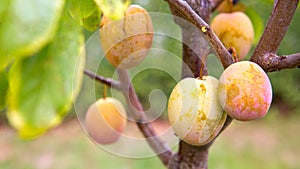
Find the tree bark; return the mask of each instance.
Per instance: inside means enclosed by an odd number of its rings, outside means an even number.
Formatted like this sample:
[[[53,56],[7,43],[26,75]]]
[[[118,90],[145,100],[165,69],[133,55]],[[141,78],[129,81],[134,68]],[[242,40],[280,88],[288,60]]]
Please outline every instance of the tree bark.
[[[274,6],[271,14],[269,18],[265,29],[263,34],[250,59],[251,61],[255,62],[261,66],[264,70],[268,72],[275,71],[286,68],[293,68],[299,66],[300,63],[298,54],[287,56],[289,57],[283,56],[277,56],[276,54],[279,47],[286,34],[298,6],[299,0],[278,0],[274,2]]]
[[[175,22],[181,27],[182,33],[182,41],[183,49],[182,58],[183,62],[182,67],[182,79],[188,77],[200,77],[204,75],[208,75],[206,64],[206,56],[210,53],[210,49],[204,48],[202,43],[203,39],[202,32],[188,25],[183,24],[175,18]],[[173,155],[173,156],[169,162],[168,169],[207,169],[208,159],[208,151],[209,147],[208,145],[200,146],[195,146],[188,144],[181,140],[179,144],[179,149],[177,153]],[[209,21],[211,15],[210,4],[209,0],[187,0],[187,2],[197,14],[207,22]],[[179,17],[184,18],[180,12],[170,6],[171,10],[174,15]]]
[[[181,141],[179,144],[179,152],[173,156],[171,160],[170,159],[168,168],[171,169],[207,169],[208,165],[208,156],[209,146],[194,146]]]

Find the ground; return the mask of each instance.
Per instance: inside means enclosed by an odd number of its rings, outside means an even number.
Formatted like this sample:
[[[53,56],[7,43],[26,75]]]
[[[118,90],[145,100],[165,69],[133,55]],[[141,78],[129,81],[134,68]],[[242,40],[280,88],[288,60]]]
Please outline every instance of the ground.
[[[5,127],[0,127],[0,169],[81,169],[85,168],[94,169],[119,169],[164,168],[160,161],[155,157],[143,159],[132,159],[116,156],[103,150],[90,141],[81,128],[77,119],[67,122],[37,139],[30,141],[25,141],[18,138],[12,129]],[[300,147],[299,143],[300,137],[299,133],[300,129],[299,116],[293,116],[286,118],[278,116],[276,112],[270,112],[266,118],[253,122],[234,122],[216,141],[210,151],[209,164],[209,168],[214,169],[251,169],[255,168],[264,169],[300,169]],[[160,121],[155,124],[157,130],[162,130],[168,127],[168,122]],[[130,124],[130,128],[137,132],[134,124]]]

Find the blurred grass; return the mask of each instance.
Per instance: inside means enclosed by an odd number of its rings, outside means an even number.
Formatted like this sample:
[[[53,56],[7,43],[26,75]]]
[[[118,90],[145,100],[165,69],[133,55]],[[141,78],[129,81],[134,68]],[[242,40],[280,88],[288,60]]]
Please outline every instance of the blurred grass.
[[[92,142],[88,138],[81,129],[77,121],[73,120],[53,130],[37,140],[29,141],[24,141],[17,138],[14,132],[6,128],[0,128],[0,169],[81,169],[85,168],[94,169],[132,169],[153,168],[157,169],[164,168],[160,161],[156,157],[143,159],[132,159],[116,156],[106,152],[99,148]],[[299,123],[300,117],[296,115],[288,118],[283,118],[274,111],[270,111],[266,118],[253,122],[234,122],[216,141],[210,151],[209,164],[209,169],[251,169],[255,168],[264,169],[300,169],[300,150],[299,143],[300,135],[299,133],[300,127]]]

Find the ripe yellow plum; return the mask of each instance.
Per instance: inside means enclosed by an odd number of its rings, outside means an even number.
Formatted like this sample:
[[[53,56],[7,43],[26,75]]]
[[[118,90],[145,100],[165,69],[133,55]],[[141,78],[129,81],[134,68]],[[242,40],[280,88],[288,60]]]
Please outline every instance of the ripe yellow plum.
[[[108,144],[116,142],[118,140],[125,128],[127,123],[126,112],[121,102],[116,99],[109,97],[105,97],[107,98],[102,98],[93,103],[88,109],[85,118],[86,128],[88,133],[93,140],[100,144]]]
[[[131,68],[138,65],[144,60],[147,55],[152,44],[153,36],[153,27],[151,17],[145,9],[138,5],[130,5],[126,11],[123,19],[119,20],[113,22],[104,16],[102,20],[100,32],[100,38],[101,46],[103,50],[108,61],[114,66],[122,69],[126,69]]]
[[[213,140],[220,131],[223,126],[227,116],[224,112],[218,100],[217,92],[218,88],[218,80],[211,76],[204,76],[202,79],[188,78],[183,79],[176,85],[171,94],[168,103],[168,117],[173,129],[178,137],[179,137],[184,141],[190,144],[198,146],[204,145],[208,143]]]
[[[223,109],[234,119],[238,120],[245,121],[253,120],[261,118],[268,112],[272,99],[272,87],[269,79],[267,75],[264,71],[260,66],[253,62],[247,61],[241,61],[233,64],[226,68],[222,74],[219,80],[219,100]]]
[[[253,43],[254,37],[254,29],[251,21],[247,15],[241,12],[235,12],[233,13],[221,13],[216,16],[212,21],[211,24],[211,28],[216,34],[222,42],[226,48],[234,47],[237,53],[238,59],[241,60],[245,58],[249,52]]]

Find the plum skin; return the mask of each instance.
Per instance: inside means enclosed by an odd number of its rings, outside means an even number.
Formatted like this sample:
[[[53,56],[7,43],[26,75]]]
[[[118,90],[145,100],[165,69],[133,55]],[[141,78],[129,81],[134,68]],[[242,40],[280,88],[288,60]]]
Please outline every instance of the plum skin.
[[[241,61],[233,64],[226,68],[222,74],[219,80],[219,87],[218,92],[219,96],[219,100],[223,109],[234,119],[242,121],[248,121],[258,119],[264,117],[268,111],[272,100],[272,88],[271,83],[267,75],[264,71],[260,66],[253,62],[247,61]]]
[[[153,38],[153,27],[151,17],[145,9],[138,5],[130,5],[126,11],[123,19],[113,22],[104,16],[101,22],[101,28],[99,32],[101,45],[107,59],[112,65],[118,68],[124,69],[128,69],[138,65],[143,61],[148,54],[150,47],[151,49]]]
[[[254,29],[251,21],[247,15],[242,12],[234,12],[232,13],[221,13],[216,16],[212,21],[210,27],[211,25],[211,28],[214,32],[219,38],[226,48],[234,47],[237,53],[238,59],[241,60],[245,58],[249,52],[251,48],[252,44],[254,40]]]
[[[121,102],[116,99],[109,97],[105,97],[107,98],[102,98],[91,104],[86,113],[85,120],[86,128],[87,132],[92,139],[96,142],[100,144],[110,144],[115,142],[119,139],[127,124],[127,120],[125,108],[123,106]]]
[[[199,146],[204,145],[208,143],[214,139],[220,131],[224,124],[226,119],[227,115],[223,110],[220,105],[218,101],[217,93],[218,85],[218,80],[213,77],[209,76],[204,76],[202,79],[186,78],[180,81],[174,88],[170,96],[168,104],[168,117],[173,129],[177,136],[185,142],[195,146]]]

